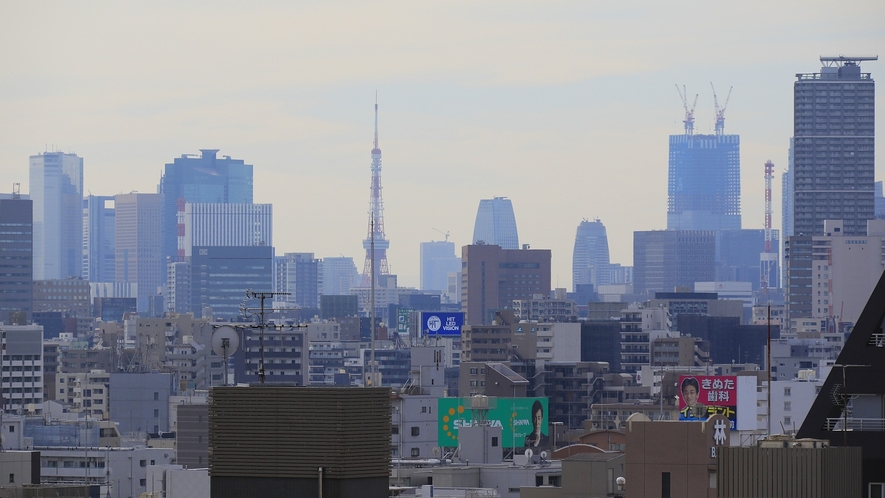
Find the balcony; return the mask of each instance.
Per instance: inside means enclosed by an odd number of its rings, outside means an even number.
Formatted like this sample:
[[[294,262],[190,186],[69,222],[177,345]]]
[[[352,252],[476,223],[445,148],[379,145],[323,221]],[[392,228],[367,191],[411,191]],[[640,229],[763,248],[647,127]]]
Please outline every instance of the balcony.
[[[836,418],[827,418],[823,430],[832,432],[853,431],[878,432],[885,432],[885,419],[881,418],[847,418],[847,424],[845,419],[840,417]]]

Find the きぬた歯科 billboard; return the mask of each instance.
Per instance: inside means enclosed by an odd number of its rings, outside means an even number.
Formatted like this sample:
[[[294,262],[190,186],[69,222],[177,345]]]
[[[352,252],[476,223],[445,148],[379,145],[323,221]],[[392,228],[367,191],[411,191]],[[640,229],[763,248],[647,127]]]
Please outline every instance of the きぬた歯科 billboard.
[[[679,420],[705,420],[715,414],[725,415],[731,422],[733,430],[736,426],[737,414],[737,376],[712,376],[700,375],[694,376],[684,375],[679,377],[680,394],[679,399]]]

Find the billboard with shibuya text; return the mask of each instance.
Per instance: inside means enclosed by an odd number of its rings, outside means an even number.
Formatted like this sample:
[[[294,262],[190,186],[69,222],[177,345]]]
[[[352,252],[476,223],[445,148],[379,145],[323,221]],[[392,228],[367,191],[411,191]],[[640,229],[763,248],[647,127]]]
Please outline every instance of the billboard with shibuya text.
[[[505,398],[501,397],[496,399],[496,406],[490,409],[486,416],[486,421],[489,425],[502,427],[502,447],[507,448],[515,448],[519,449],[530,448],[538,449],[549,447],[548,420],[548,398]],[[479,418],[470,407],[470,398],[439,398],[438,403],[438,445],[445,447],[458,447],[459,428],[471,426]]]
[[[721,414],[725,416],[731,421],[732,429],[736,429],[738,399],[737,376],[681,375],[679,379],[679,420],[705,420],[715,414]]]

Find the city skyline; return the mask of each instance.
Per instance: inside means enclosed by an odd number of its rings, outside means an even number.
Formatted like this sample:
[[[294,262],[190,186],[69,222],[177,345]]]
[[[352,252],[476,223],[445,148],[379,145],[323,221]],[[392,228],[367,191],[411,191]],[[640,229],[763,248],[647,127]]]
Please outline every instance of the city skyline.
[[[763,163],[775,162],[775,193],[780,192],[780,173],[786,169],[793,114],[792,88],[796,73],[817,72],[821,55],[877,55],[885,37],[876,22],[885,12],[882,3],[857,1],[838,11],[823,4],[803,4],[803,9],[764,6],[765,17],[723,6],[694,11],[648,2],[626,8],[618,6],[504,4],[495,6],[352,6],[345,15],[327,6],[178,6],[165,10],[134,6],[85,10],[59,3],[51,8],[13,4],[2,6],[4,29],[0,31],[0,60],[7,70],[0,74],[0,171],[8,183],[0,192],[9,192],[17,181],[29,195],[27,157],[52,149],[74,152],[84,159],[84,196],[155,191],[164,165],[174,157],[212,147],[254,166],[255,202],[274,204],[276,252],[313,252],[319,257],[344,255],[361,261],[366,230],[366,188],[375,90],[383,110],[378,124],[385,143],[385,231],[393,244],[388,252],[390,270],[404,286],[419,287],[419,243],[441,238],[439,231],[449,232],[457,248],[469,244],[478,200],[500,196],[510,198],[519,212],[521,242],[553,251],[552,287],[570,286],[574,227],[582,218],[606,220],[612,263],[632,264],[633,231],[665,229],[667,205],[667,137],[682,132],[683,109],[674,82],[699,95],[694,132],[708,134],[715,128],[712,81],[721,94],[734,86],[727,112],[727,132],[741,135],[741,204],[744,229],[763,227]],[[775,228],[781,227],[779,194],[774,197]],[[55,34],[42,40],[28,36],[38,28]],[[863,65],[876,79],[881,61]],[[310,215],[305,206],[321,207],[321,215]]]

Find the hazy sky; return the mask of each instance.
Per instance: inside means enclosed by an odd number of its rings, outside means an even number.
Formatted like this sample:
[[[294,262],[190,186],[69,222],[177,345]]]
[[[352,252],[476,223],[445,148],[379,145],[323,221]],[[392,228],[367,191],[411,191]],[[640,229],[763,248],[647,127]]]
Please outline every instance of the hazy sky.
[[[163,165],[179,155],[211,147],[255,166],[255,202],[274,204],[276,252],[313,252],[319,257],[351,255],[362,269],[367,231],[374,99],[378,91],[388,260],[401,285],[419,285],[419,243],[449,237],[458,247],[470,243],[478,200],[503,195],[513,200],[521,243],[553,250],[553,286],[571,288],[571,258],[576,228],[582,218],[600,218],[607,228],[613,262],[631,265],[633,230],[666,229],[668,135],[682,132],[683,109],[674,84],[686,85],[691,96],[699,92],[695,131],[711,134],[714,122],[712,81],[721,101],[734,86],[726,114],[726,133],[741,134],[743,227],[763,227],[763,163],[770,159],[776,164],[774,224],[780,228],[780,175],[786,167],[788,142],[792,132],[792,88],[796,73],[819,71],[819,55],[885,55],[885,1],[708,2],[644,1],[606,2],[23,2],[0,0],[0,192],[9,192],[16,181],[28,193],[28,156],[49,149],[75,152],[85,159],[85,188],[94,195],[156,191]],[[862,65],[877,80],[877,128],[883,130],[885,60]],[[882,179],[883,140],[878,138],[877,179]]]

